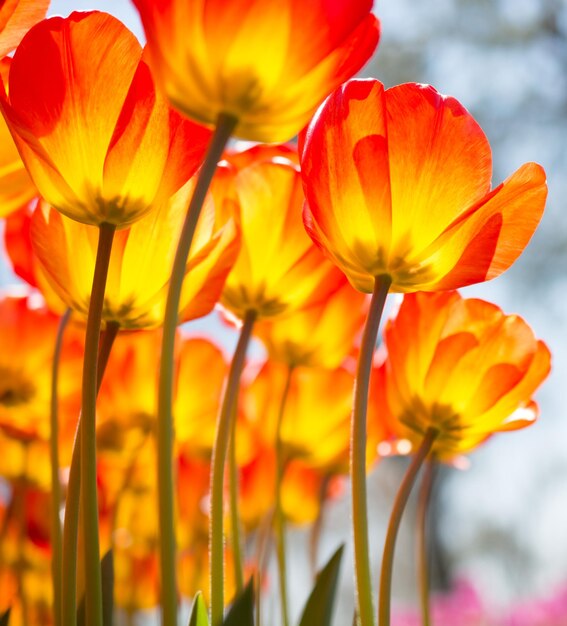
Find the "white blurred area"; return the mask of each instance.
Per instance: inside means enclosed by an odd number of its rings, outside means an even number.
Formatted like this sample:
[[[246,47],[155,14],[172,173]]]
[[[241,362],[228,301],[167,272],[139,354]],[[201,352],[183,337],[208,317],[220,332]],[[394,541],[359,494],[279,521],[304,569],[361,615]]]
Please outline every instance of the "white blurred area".
[[[525,253],[511,270],[493,282],[463,290],[463,295],[490,299],[509,313],[520,313],[549,345],[554,355],[552,375],[537,397],[542,412],[539,422],[524,431],[496,436],[472,456],[469,471],[444,470],[435,514],[445,570],[450,576],[468,576],[489,604],[501,607],[520,597],[546,595],[567,581],[567,297],[567,149],[567,2],[558,0],[381,0],[374,9],[382,22],[382,38],[377,56],[363,74],[379,78],[389,86],[408,81],[431,83],[440,91],[455,96],[470,110],[488,135],[494,155],[494,184],[498,184],[525,161],[537,161],[546,168],[549,184],[548,206],[541,225]],[[378,572],[387,515],[405,465],[403,460],[384,461],[371,476],[369,488],[373,568]],[[400,535],[394,582],[396,600],[400,603],[415,603],[417,583],[413,564],[413,522],[410,515]],[[126,0],[53,0],[49,14],[67,15],[73,10],[103,10],[113,13],[143,39],[138,16]],[[293,617],[297,616],[310,585],[305,532],[291,530],[294,553],[289,561]],[[330,505],[325,516],[319,562],[324,562],[342,540],[350,543],[348,492],[343,499]],[[343,564],[342,593],[336,626],[352,623],[352,551],[348,549]],[[189,328],[218,331],[219,323],[210,319]],[[268,608],[266,624],[277,624],[277,605]],[[223,343],[232,346],[233,336],[224,328]],[[3,267],[0,279],[11,280]]]

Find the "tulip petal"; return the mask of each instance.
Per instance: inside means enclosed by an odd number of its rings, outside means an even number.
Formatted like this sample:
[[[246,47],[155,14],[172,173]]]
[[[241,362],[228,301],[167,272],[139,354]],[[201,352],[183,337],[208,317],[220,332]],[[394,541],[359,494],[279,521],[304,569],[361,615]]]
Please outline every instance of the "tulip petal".
[[[542,216],[547,195],[546,176],[542,167],[534,163],[528,163],[521,167],[479,204],[454,221],[421,256],[423,264],[429,264],[432,274],[439,278],[420,288],[450,289],[494,278],[503,272],[517,259],[529,242]]]

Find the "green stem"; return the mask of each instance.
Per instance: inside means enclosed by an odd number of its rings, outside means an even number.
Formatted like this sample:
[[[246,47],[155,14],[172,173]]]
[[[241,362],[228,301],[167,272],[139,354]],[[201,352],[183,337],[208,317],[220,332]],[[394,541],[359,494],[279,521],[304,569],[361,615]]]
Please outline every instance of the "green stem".
[[[355,578],[357,596],[357,610],[361,626],[374,626],[374,615],[370,566],[367,509],[366,462],[366,420],[370,377],[374,352],[382,313],[391,282],[391,278],[385,275],[376,277],[368,317],[365,325],[358,362],[354,391],[353,410],[351,424],[351,446],[350,463],[352,512],[354,544]]]
[[[222,623],[224,612],[224,553],[223,508],[224,474],[228,443],[231,431],[231,419],[234,414],[239,392],[240,380],[244,364],[247,349],[256,317],[256,311],[248,311],[245,315],[238,342],[232,361],[229,372],[221,409],[217,423],[215,440],[212,455],[210,515],[210,546],[211,626],[218,626]]]
[[[313,579],[313,583],[315,583],[318,570],[317,566],[318,560],[318,553],[324,518],[324,511],[327,493],[331,476],[327,473],[322,479],[319,491],[319,509],[315,520],[312,527],[309,539],[309,555],[311,574]]]
[[[434,473],[435,465],[433,459],[429,458],[425,463],[420,492],[417,514],[418,568],[420,595],[422,614],[422,626],[429,626],[431,625],[429,594],[429,566],[427,544],[427,521],[429,506],[434,478]]]
[[[161,594],[162,622],[168,626],[177,626],[177,604],[174,509],[173,444],[173,420],[172,416],[175,336],[178,322],[178,312],[183,281],[185,276],[187,260],[200,213],[219,160],[237,122],[232,116],[220,115],[217,121],[217,125],[199,174],[178,244],[172,270],[166,304],[163,329],[158,391],[157,452],[158,497],[159,505]]]
[[[18,558],[16,570],[17,585],[21,609],[21,626],[29,626],[29,606],[25,586],[26,557],[25,553],[27,537],[26,484],[25,477],[22,477],[21,483],[15,485],[12,496],[15,503],[15,516],[18,529]],[[28,446],[26,443],[24,449],[25,458],[28,459]]]
[[[390,609],[393,562],[396,538],[405,507],[420,468],[430,452],[438,433],[436,429],[430,428],[426,432],[422,442],[411,462],[401,484],[393,506],[387,531],[383,554],[380,584],[378,622],[379,626],[390,626]]]
[[[257,530],[256,555],[256,565],[257,569],[256,582],[256,596],[255,594],[256,607],[255,614],[256,618],[255,622],[256,626],[261,626],[262,622],[261,600],[262,596],[261,592],[265,573],[268,565],[272,523],[272,513],[268,512]]]
[[[230,498],[230,509],[234,571],[236,587],[236,596],[240,595],[244,587],[243,559],[242,548],[241,532],[238,501],[239,489],[239,476],[236,455],[236,416],[233,416],[229,448],[229,476]]]
[[[83,522],[85,542],[85,602],[87,626],[103,626],[102,589],[99,537],[96,450],[96,405],[98,378],[97,368],[99,343],[106,283],[114,234],[116,229],[115,225],[103,223],[99,227],[99,238],[87,322],[83,368],[81,424],[81,498],[84,516]]]
[[[61,602],[62,620],[62,626],[75,626],[77,606],[76,595],[77,563],[77,548],[80,504],[81,470],[80,446],[82,427],[82,419],[79,419],[72,455],[67,491],[63,532],[62,569],[62,580],[61,584],[62,596]],[[102,334],[99,348],[97,374],[97,391],[101,384],[111,350],[120,327],[116,323],[108,322]]]
[[[286,554],[286,534],[285,521],[282,504],[282,485],[285,468],[285,462],[282,438],[282,430],[283,420],[285,413],[285,408],[290,389],[293,371],[291,365],[288,369],[279,409],[276,427],[275,440],[276,462],[275,501],[275,513],[274,517],[276,536],[276,549],[278,566],[280,597],[282,616],[282,626],[289,626]]]
[[[53,622],[55,626],[62,626],[61,617],[62,553],[62,532],[60,516],[61,495],[60,471],[58,442],[59,436],[58,411],[58,390],[59,368],[64,334],[72,313],[71,309],[67,309],[61,318],[58,326],[52,364],[50,411],[50,453],[51,475],[51,533],[52,561],[51,565],[53,592]]]

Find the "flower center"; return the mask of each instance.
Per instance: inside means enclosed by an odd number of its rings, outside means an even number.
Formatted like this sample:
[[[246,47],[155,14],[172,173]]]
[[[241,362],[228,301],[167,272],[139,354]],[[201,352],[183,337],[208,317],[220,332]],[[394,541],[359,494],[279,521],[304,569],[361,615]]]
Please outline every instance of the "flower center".
[[[35,394],[36,390],[35,384],[20,371],[10,369],[6,367],[0,366],[0,406],[9,407],[15,407],[29,402]]]

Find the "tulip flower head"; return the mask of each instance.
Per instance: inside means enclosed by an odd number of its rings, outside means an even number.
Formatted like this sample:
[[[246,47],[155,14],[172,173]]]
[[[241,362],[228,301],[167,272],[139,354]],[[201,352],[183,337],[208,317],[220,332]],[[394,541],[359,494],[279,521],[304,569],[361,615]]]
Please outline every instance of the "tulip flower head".
[[[57,316],[48,311],[38,296],[27,293],[23,295],[3,295],[0,299],[0,343],[3,347],[0,359],[0,454],[0,475],[15,480],[24,477],[30,482],[45,486],[49,483],[49,457],[51,369],[58,322]],[[80,367],[82,356],[82,346],[77,334],[70,329],[64,344],[60,365],[59,408],[59,447],[62,466],[69,463],[71,451],[80,404]]]
[[[368,59],[379,41],[379,22],[370,12],[373,3],[369,0],[320,0],[309,2],[297,0],[154,0],[134,0],[144,25],[154,71],[173,104],[186,114],[205,124],[215,124],[221,113],[237,119],[236,136],[256,141],[273,142],[288,140],[305,126],[318,105],[331,90],[356,73]]]
[[[384,408],[393,429],[399,436],[415,443],[430,429],[438,431],[432,453],[440,459],[449,459],[473,449],[495,432],[523,428],[535,420],[539,409],[531,396],[550,372],[550,352],[543,342],[536,339],[530,327],[518,316],[505,314],[493,304],[477,299],[463,299],[456,291],[437,294],[419,293],[406,295],[396,317],[387,323],[384,337],[388,355],[383,365],[382,390],[385,399]]]
[[[392,291],[402,292],[446,290],[491,279],[506,270],[523,251],[541,218],[547,194],[544,170],[534,162],[523,165],[503,183],[491,190],[492,165],[490,147],[482,130],[463,106],[453,98],[441,95],[433,87],[411,83],[385,90],[378,80],[352,80],[336,90],[318,111],[307,131],[301,161],[307,203],[304,212],[304,221],[309,234],[331,260],[338,265],[357,289],[371,293],[377,276],[389,276]]]
[[[219,194],[218,205],[234,214],[241,229],[241,249],[235,264],[228,277],[221,298],[221,305],[237,317],[243,320],[247,311],[254,311],[259,319],[279,317],[322,301],[336,289],[341,279],[340,274],[313,244],[306,234],[301,221],[301,210],[304,200],[298,166],[284,158],[273,157],[273,147],[250,149],[254,157],[233,159],[227,168],[217,174]],[[237,161],[242,167],[231,166]]]
[[[345,472],[348,463],[349,435],[349,424],[351,409],[353,376],[342,367],[331,370],[321,368],[297,367],[292,372],[283,415],[280,435],[285,459],[299,459],[309,466],[328,474]],[[268,361],[245,391],[243,403],[245,412],[249,421],[256,426],[265,444],[273,446],[275,441],[278,418],[281,407],[282,398],[288,375],[288,367],[282,364]]]
[[[50,18],[39,23],[28,33],[17,50],[10,68],[7,93],[0,100],[0,106],[31,178],[44,199],[70,218],[92,225],[107,223],[120,227],[129,225],[180,188],[199,167],[210,134],[208,130],[180,117],[156,90],[149,68],[143,59],[142,48],[134,36],[115,17],[99,12],[71,14],[68,18]]]
[[[103,312],[103,319],[117,323],[124,329],[136,329],[157,327],[162,323],[170,271],[176,243],[182,228],[186,206],[194,185],[194,177],[175,194],[129,228],[116,232],[111,258]],[[97,229],[68,219],[43,203],[32,216],[32,243],[40,272],[44,275],[53,291],[69,306],[86,318],[91,294],[91,283],[95,261]],[[219,218],[217,208],[209,196],[198,224],[193,247],[186,267],[187,279],[183,287],[180,306],[180,319],[185,321],[203,316],[211,311],[218,299],[226,277],[238,253],[238,233],[234,220],[229,217],[223,223]]]

